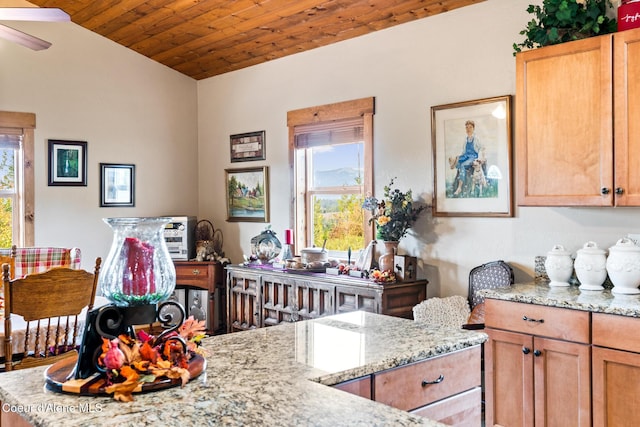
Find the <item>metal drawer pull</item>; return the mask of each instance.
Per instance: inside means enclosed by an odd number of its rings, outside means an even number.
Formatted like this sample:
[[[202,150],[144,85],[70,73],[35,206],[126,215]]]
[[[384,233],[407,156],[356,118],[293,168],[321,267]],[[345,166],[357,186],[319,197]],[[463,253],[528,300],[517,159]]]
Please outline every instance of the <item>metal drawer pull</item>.
[[[444,377],[442,374],[435,380],[431,381],[423,380],[422,383],[422,387],[424,387],[428,385],[441,383],[444,379]]]
[[[544,319],[538,319],[528,318],[526,315],[521,318],[525,321],[540,323],[544,323]]]
[[[194,269],[192,272],[193,275],[199,275],[200,273],[201,272],[197,269]]]

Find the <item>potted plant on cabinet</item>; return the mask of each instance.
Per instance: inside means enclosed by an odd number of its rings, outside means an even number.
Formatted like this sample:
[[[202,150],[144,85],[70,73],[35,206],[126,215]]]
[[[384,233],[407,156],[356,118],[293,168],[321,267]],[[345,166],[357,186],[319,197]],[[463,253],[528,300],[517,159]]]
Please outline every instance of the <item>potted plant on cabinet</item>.
[[[576,40],[614,32],[618,29],[616,19],[609,17],[609,12],[613,11],[613,5],[610,0],[544,0],[542,7],[538,5],[528,5],[527,12],[535,15],[535,18],[528,22],[527,27],[519,33],[526,36],[523,42],[513,44],[514,54],[521,52],[523,48],[529,49]]]

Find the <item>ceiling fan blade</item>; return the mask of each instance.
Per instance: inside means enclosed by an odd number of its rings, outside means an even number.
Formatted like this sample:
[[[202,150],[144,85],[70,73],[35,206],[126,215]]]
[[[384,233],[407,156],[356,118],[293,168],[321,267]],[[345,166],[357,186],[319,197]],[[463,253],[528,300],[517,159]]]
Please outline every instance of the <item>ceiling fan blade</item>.
[[[36,21],[59,22],[66,22],[70,21],[70,16],[60,8],[44,8],[32,7],[20,8],[4,7],[0,9],[0,21],[4,20],[19,21]]]
[[[50,47],[51,43],[15,29],[2,24],[0,24],[0,37],[10,41],[14,42],[31,49],[37,51],[46,49]]]

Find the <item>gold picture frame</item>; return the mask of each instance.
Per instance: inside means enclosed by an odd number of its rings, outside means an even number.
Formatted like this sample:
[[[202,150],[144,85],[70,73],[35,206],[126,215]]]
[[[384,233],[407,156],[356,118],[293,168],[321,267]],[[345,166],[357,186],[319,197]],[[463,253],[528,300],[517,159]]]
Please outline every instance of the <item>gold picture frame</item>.
[[[435,106],[431,107],[431,121],[434,177],[433,216],[513,217],[512,162],[512,128],[511,121],[512,95],[501,96]]]
[[[269,185],[268,166],[262,167],[230,169],[225,169],[226,179],[225,178],[226,190],[227,222],[269,222]]]

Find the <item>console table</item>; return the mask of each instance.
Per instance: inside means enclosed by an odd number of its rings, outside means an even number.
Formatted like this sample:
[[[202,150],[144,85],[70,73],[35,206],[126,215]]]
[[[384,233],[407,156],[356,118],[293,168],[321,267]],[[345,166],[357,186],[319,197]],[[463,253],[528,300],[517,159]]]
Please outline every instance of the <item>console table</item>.
[[[285,322],[293,322],[358,310],[412,319],[412,307],[426,299],[427,280],[406,281],[387,284],[378,283],[365,279],[300,271],[280,270],[265,266],[250,267],[238,265],[227,265],[227,332],[233,332],[275,325]]]
[[[178,261],[174,261],[176,273],[176,289],[185,288],[183,289],[196,288],[208,291],[208,314],[207,319],[208,323],[207,328],[209,334],[224,332],[226,329],[226,309],[224,306],[226,299],[226,289],[224,283],[224,275],[223,266],[218,262]],[[185,300],[185,309],[187,309],[187,317],[189,314],[187,304]]]

